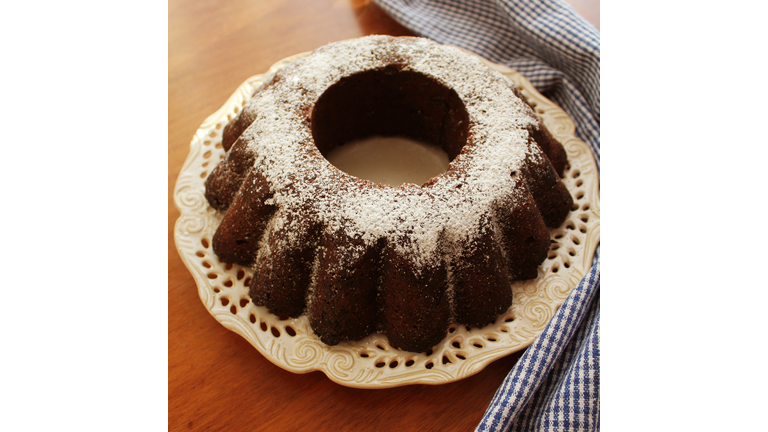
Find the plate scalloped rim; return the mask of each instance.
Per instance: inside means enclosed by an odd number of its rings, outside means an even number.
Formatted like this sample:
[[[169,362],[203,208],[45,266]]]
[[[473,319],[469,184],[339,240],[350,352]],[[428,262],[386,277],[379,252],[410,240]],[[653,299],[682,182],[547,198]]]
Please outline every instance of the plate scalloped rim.
[[[482,328],[470,328],[453,324],[444,340],[427,353],[409,353],[390,347],[385,336],[377,333],[359,341],[329,346],[320,341],[310,328],[307,317],[282,319],[251,303],[248,295],[249,269],[220,262],[211,249],[210,241],[223,215],[209,207],[204,196],[204,180],[225,153],[220,143],[223,127],[250,98],[256,88],[282,67],[310,53],[301,53],[276,62],[266,73],[252,76],[241,85],[220,109],[206,119],[197,131],[190,145],[190,152],[179,175],[174,191],[174,202],[181,214],[174,227],[174,239],[180,256],[196,282],[200,299],[212,316],[224,326],[243,337],[268,359],[285,370],[297,373],[321,371],[338,384],[359,388],[384,388],[415,384],[444,384],[472,376],[492,362],[529,346],[542,331],[556,311],[588,271],[600,236],[599,209],[599,175],[591,152],[586,144],[575,137],[575,124],[564,111],[537,92],[528,80],[515,70],[482,59],[487,65],[515,83],[566,150],[570,162],[563,180],[574,197],[575,205],[565,222],[551,232],[553,243],[549,258],[539,267],[539,278],[513,283],[513,305],[492,324]]]

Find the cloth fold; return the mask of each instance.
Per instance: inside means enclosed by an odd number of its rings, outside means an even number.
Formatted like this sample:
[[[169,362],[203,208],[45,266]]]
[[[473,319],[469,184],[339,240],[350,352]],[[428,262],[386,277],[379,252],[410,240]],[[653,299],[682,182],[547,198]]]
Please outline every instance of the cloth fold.
[[[416,33],[442,43],[465,48],[491,61],[508,66],[520,72],[545,96],[563,108],[576,123],[576,135],[589,145],[600,168],[600,38],[597,30],[562,0],[373,0],[396,20]],[[598,245],[590,271],[577,286],[542,333],[526,351],[505,379],[492,400],[477,430],[486,431],[558,430],[565,431],[599,430],[599,364],[600,270]]]

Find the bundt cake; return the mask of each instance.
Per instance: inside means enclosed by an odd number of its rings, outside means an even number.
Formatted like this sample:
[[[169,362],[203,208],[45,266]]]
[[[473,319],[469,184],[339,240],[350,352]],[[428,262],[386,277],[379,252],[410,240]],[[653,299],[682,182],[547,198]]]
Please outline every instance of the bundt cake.
[[[470,54],[420,38],[372,36],[327,45],[275,72],[223,131],[223,146],[228,152],[207,179],[205,195],[212,207],[225,213],[211,244],[221,261],[251,267],[254,273],[249,287],[252,301],[277,315],[296,317],[306,312],[313,331],[329,346],[383,331],[391,345],[406,351],[425,352],[443,339],[451,322],[480,327],[491,323],[512,304],[511,281],[535,277],[550,248],[549,227],[560,226],[572,206],[572,199],[560,179],[567,162],[565,153],[512,83]],[[354,177],[332,166],[323,156],[344,143],[371,136],[404,137],[442,147],[452,160],[447,171],[422,185],[385,186]]]

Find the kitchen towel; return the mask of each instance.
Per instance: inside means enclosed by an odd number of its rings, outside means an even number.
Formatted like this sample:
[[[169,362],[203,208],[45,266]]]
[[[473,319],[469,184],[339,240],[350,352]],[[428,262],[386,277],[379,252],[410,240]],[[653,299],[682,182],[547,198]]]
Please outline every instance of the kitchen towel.
[[[563,108],[576,123],[576,135],[589,145],[600,168],[600,47],[599,32],[567,4],[559,0],[471,0],[467,1],[391,0],[373,0],[399,22],[420,35],[442,43],[465,48],[493,62],[503,64],[519,71],[545,96]],[[476,430],[481,431],[576,431],[599,430],[600,349],[599,344],[600,303],[599,299],[600,267],[598,245],[591,269],[566,300],[542,333],[525,352],[500,386]]]

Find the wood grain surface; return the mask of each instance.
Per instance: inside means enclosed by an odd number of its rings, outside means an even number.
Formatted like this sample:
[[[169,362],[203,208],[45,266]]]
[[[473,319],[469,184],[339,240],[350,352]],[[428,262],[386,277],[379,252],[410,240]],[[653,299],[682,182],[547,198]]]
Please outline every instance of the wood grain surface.
[[[314,49],[330,42],[372,34],[413,35],[368,0],[169,0],[168,67],[169,72],[168,117],[169,143],[168,192],[168,414],[169,430],[228,431],[274,430],[278,431],[411,430],[470,431],[477,425],[497,389],[521,353],[509,356],[493,363],[477,375],[455,383],[438,386],[419,385],[380,390],[352,389],[333,383],[320,372],[299,375],[284,371],[260,355],[249,343],[214,320],[199,299],[194,281],[175,250],[173,228],[179,213],[173,203],[173,191],[177,177],[189,151],[189,143],[200,124],[220,107],[239,85],[252,75],[265,72],[273,63],[291,55]],[[599,27],[599,0],[582,0],[574,3],[575,8]]]

